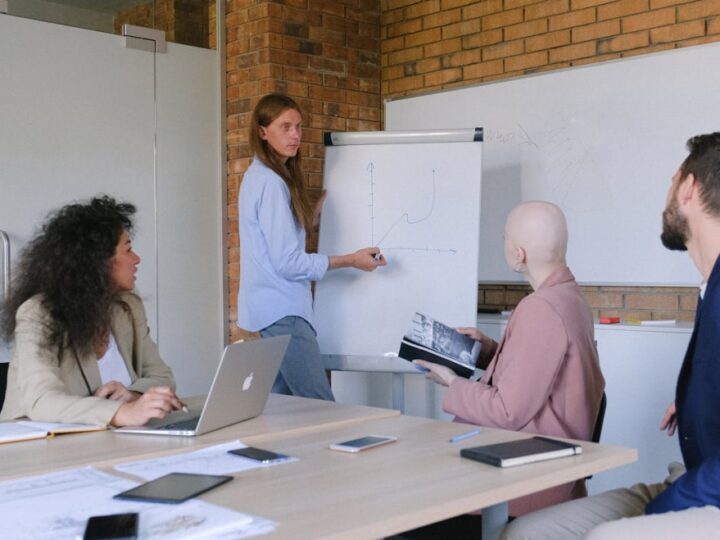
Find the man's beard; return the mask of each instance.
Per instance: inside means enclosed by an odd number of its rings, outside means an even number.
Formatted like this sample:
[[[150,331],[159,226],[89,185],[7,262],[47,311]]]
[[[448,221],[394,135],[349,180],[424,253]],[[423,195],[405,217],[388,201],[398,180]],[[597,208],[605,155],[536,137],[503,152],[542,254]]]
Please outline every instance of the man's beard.
[[[688,223],[686,217],[681,214],[679,210],[679,206],[676,200],[673,200],[671,204],[663,211],[663,230],[661,236],[662,244],[669,250],[687,251],[686,245],[690,235]]]

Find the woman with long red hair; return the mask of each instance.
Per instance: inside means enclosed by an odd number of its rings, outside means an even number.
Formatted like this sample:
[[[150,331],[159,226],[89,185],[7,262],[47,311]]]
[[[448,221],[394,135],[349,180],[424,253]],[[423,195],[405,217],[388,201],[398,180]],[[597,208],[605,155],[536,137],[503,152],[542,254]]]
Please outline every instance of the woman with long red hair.
[[[291,340],[273,391],[280,393],[330,400],[334,398],[324,370],[312,321],[311,281],[321,280],[329,269],[351,267],[365,271],[372,271],[386,263],[377,247],[364,248],[350,254],[334,256],[306,252],[306,234],[317,224],[324,197],[313,208],[303,179],[300,150],[303,116],[299,106],[292,98],[279,94],[269,94],[259,100],[252,115],[249,138],[254,158],[243,178],[239,195],[239,222],[241,253],[240,287],[238,297],[238,326],[250,331],[259,331],[262,336],[291,334]]]

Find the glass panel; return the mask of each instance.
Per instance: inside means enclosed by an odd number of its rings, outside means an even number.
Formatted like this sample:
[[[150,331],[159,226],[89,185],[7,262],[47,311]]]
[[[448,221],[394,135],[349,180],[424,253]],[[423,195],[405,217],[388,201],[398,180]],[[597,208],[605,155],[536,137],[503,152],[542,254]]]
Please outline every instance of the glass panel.
[[[115,34],[121,34],[123,24],[127,24],[164,30],[167,41],[200,47],[215,49],[215,0],[8,0],[8,14],[28,18]]]
[[[156,133],[155,72],[156,56],[121,47],[115,35],[15,16],[0,16],[0,51],[8,52],[0,58],[0,161],[2,193],[0,197],[0,228],[7,232],[12,246],[13,260],[19,262],[21,252],[49,211],[73,200],[83,200],[100,193],[108,193],[122,200],[132,201],[137,207],[135,244],[138,252],[143,254],[142,274],[138,274],[137,286],[146,302],[151,327],[157,328],[157,274],[155,218],[155,150]],[[0,339],[0,362],[5,357]],[[191,51],[212,55],[209,51]]]
[[[130,24],[164,30],[167,41],[206,48],[215,48],[214,39],[215,32],[213,28],[213,44],[210,43],[209,21],[210,17],[210,4],[213,8],[212,12],[214,16],[214,0],[156,0],[149,2],[131,2],[131,5],[117,11],[115,18],[115,32],[119,34],[123,24]]]

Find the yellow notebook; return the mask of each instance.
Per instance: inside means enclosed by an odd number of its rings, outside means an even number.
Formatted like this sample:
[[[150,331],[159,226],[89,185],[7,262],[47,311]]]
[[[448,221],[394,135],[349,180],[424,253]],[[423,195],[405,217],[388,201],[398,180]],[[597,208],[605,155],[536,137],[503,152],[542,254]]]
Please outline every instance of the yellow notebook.
[[[12,422],[0,422],[0,444],[36,439],[48,438],[60,434],[88,432],[106,430],[106,426],[99,425],[72,423],[57,423],[26,421],[14,421]]]

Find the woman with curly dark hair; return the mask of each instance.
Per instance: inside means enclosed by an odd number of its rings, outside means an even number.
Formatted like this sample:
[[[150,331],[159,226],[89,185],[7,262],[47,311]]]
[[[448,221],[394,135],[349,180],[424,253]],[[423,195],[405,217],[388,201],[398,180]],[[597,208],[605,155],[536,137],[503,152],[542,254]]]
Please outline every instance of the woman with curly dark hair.
[[[143,424],[152,418],[161,418],[183,406],[174,393],[175,384],[170,368],[162,361],[150,336],[142,300],[133,292],[139,256],[134,253],[130,237],[135,206],[104,196],[82,203],[70,204],[53,213],[23,252],[11,288],[11,293],[2,307],[0,328],[7,341],[14,339],[14,347],[8,373],[7,393],[0,419],[5,420],[26,417],[39,421],[76,422],[118,426]]]

